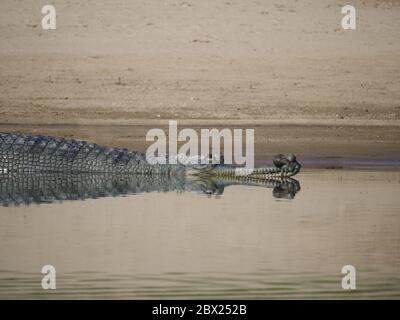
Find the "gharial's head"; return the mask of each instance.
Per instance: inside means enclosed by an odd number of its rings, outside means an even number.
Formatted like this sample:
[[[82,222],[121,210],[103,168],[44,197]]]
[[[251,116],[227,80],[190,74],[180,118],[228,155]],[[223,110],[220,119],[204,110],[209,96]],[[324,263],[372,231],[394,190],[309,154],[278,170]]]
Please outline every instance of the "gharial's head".
[[[295,175],[301,170],[301,164],[296,160],[296,156],[292,154],[278,154],[273,159],[273,166],[268,166],[258,167],[251,170],[246,168],[222,163],[211,165],[200,165],[191,167],[190,174],[201,176],[209,176],[230,179],[244,179],[249,178],[262,179],[266,179],[287,178]]]
[[[180,167],[180,172],[185,174],[184,182],[186,190],[196,191],[200,191],[210,195],[221,195],[226,187],[232,185],[243,185],[273,188],[273,194],[275,198],[293,199],[295,195],[300,189],[300,184],[297,180],[290,178],[299,172],[301,168],[301,164],[297,162],[296,157],[292,154],[278,154],[273,159],[273,165],[260,167],[252,169],[223,163],[222,157],[219,164],[213,164],[209,163],[201,164],[192,164]]]

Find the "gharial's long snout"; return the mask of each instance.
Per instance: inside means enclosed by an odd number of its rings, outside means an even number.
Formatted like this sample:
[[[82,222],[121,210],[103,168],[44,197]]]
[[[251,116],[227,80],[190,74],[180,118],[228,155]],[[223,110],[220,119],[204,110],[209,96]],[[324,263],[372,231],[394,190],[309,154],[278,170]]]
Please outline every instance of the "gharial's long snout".
[[[272,166],[264,166],[251,169],[224,164],[218,164],[211,168],[209,167],[205,170],[200,169],[191,174],[200,175],[208,175],[221,178],[243,178],[266,179],[271,179],[291,177],[297,174],[301,168],[301,164],[296,160],[296,156],[292,154],[279,154],[274,157]]]

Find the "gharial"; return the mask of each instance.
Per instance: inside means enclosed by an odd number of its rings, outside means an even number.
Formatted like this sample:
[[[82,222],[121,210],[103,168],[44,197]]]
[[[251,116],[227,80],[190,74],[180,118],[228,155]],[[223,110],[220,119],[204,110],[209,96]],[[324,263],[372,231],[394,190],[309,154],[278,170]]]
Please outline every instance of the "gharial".
[[[48,136],[5,133],[0,133],[0,202],[4,204],[11,203],[46,202],[55,200],[95,198],[101,196],[154,191],[199,191],[211,194],[221,194],[225,186],[238,184],[261,186],[274,188],[274,196],[290,198],[301,188],[297,180],[290,178],[300,171],[301,165],[292,154],[274,156],[273,165],[254,168],[252,171],[236,171],[240,166],[222,163],[190,164],[151,164],[146,158],[145,153],[121,148],[110,148],[79,140]]]

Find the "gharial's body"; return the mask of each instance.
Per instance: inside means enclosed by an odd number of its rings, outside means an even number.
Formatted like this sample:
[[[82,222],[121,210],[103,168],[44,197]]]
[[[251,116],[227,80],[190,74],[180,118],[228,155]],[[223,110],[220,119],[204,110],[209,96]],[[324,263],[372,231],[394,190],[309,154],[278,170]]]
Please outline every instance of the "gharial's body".
[[[0,134],[0,169],[4,172],[35,173],[43,172],[94,173],[121,173],[144,174],[157,174],[166,173],[171,169],[170,166],[152,165],[148,165],[144,153],[118,148],[108,148],[78,140],[47,136],[35,135],[9,134]]]
[[[183,170],[195,174],[205,174],[222,177],[233,176],[237,173],[236,166],[221,164],[191,165],[171,164],[149,164],[144,153],[120,148],[109,148],[73,139],[69,139],[47,136],[0,133],[0,169],[4,172],[32,173],[39,172],[98,173],[141,174],[149,175],[166,174],[172,174]],[[298,173],[301,167],[294,155],[277,155],[274,160],[274,166],[256,168],[249,174],[244,176],[261,178],[276,177],[289,177]]]
[[[150,164],[144,153],[120,148],[110,148],[77,140],[47,136],[0,133],[0,202],[7,203],[25,199],[21,202],[29,202],[31,198],[36,199],[60,198],[65,197],[69,199],[77,198],[96,197],[109,194],[119,194],[149,191],[200,191],[208,193],[221,194],[226,186],[235,184],[252,185],[275,188],[273,193],[280,197],[282,189],[284,198],[288,194],[293,196],[299,189],[299,183],[290,177],[298,173],[301,167],[293,155],[279,155],[275,157],[273,166],[257,168],[250,172],[237,174],[237,166],[224,164],[203,164],[193,165],[171,164]]]

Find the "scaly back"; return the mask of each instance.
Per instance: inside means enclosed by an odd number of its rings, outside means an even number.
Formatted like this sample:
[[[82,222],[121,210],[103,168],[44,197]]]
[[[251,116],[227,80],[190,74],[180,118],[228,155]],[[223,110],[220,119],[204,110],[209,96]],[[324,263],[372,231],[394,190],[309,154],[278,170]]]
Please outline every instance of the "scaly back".
[[[26,173],[43,172],[96,173],[114,172],[119,173],[131,172],[147,174],[149,170],[154,171],[160,170],[159,166],[152,166],[148,165],[143,153],[120,148],[109,148],[86,142],[73,139],[68,139],[38,135],[32,135],[0,133],[0,172],[6,173],[13,172]]]

